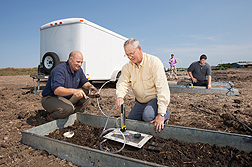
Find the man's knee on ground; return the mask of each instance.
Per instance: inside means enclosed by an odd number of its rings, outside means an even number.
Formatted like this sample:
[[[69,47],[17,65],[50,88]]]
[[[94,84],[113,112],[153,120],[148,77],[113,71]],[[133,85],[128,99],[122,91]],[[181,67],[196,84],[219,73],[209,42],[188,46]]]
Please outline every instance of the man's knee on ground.
[[[143,114],[143,118],[142,116],[143,121],[148,122],[152,121],[152,119],[153,121],[155,117],[151,117],[153,116]]]
[[[154,120],[156,116],[157,108],[157,98],[153,99],[152,99],[144,109],[142,116],[142,119],[147,122]]]
[[[144,114],[143,112],[143,121],[148,122],[152,121],[156,118],[155,117],[154,115]]]
[[[148,122],[149,122],[155,119],[155,112],[151,106],[147,106],[144,111],[142,115],[142,117],[143,121]]]
[[[59,108],[59,110],[54,112],[53,115],[53,117],[61,118],[65,118],[72,114],[74,110],[74,106],[70,105],[68,105],[63,108]]]

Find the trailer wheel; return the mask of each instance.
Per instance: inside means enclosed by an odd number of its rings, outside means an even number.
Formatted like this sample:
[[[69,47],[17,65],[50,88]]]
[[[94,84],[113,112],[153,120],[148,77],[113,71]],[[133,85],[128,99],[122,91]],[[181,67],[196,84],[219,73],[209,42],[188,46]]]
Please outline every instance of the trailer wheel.
[[[50,74],[51,70],[56,66],[59,64],[60,64],[59,58],[57,54],[52,52],[49,52],[45,54],[42,60],[43,66],[43,70],[44,70],[46,74]]]

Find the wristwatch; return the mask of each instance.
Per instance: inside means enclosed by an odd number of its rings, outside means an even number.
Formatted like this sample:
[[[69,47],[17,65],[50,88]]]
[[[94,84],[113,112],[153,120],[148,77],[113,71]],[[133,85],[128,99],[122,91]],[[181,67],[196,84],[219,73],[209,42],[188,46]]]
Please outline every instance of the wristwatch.
[[[163,117],[166,115],[163,113],[157,113]]]

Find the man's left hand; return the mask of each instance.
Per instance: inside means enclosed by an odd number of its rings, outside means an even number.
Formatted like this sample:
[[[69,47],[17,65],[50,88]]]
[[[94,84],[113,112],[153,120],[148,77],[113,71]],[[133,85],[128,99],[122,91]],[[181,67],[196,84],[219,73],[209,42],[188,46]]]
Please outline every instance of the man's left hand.
[[[89,94],[94,94],[98,92],[98,91],[93,85],[89,87]]]
[[[153,121],[149,122],[152,123],[154,123],[154,128],[156,132],[159,131],[160,133],[161,129],[165,128],[164,127],[164,117],[158,114]]]

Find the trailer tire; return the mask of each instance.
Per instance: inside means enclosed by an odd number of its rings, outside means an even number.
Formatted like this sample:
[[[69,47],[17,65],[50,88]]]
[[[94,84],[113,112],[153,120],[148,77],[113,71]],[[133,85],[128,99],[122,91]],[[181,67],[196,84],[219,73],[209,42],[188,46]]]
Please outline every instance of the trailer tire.
[[[46,75],[47,74],[49,75],[52,69],[59,64],[60,64],[60,62],[59,58],[57,54],[52,52],[47,52],[44,56],[42,60],[43,65],[43,69]]]

